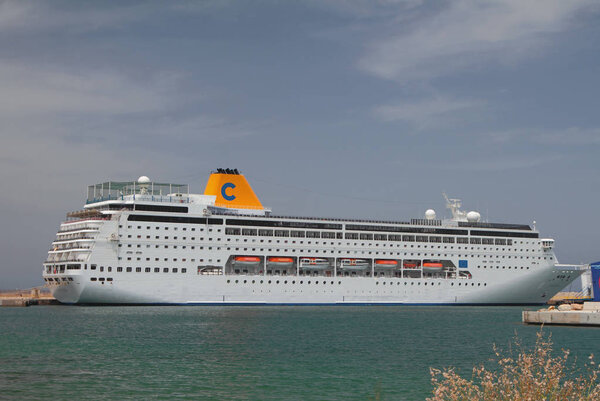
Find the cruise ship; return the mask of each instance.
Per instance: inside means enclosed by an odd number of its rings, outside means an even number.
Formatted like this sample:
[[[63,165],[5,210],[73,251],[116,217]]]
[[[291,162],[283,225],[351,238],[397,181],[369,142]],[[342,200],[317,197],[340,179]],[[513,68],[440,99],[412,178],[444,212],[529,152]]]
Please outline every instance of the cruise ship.
[[[399,221],[280,216],[263,206],[244,176],[236,169],[218,169],[210,174],[204,194],[190,194],[188,185],[154,182],[145,176],[130,182],[107,182],[89,186],[84,209],[67,213],[43,264],[43,279],[57,300],[69,304],[422,304],[474,305],[543,304],[582,273],[582,266],[558,264],[554,252],[554,239],[540,237],[535,225],[482,222],[479,212],[461,210],[461,200],[445,198],[452,218],[438,219],[434,210],[429,209],[422,218]]]

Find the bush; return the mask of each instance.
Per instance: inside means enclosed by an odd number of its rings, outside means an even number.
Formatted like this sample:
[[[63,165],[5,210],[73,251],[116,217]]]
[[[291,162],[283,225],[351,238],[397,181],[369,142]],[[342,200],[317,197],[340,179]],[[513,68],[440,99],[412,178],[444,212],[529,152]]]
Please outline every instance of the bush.
[[[452,367],[441,370],[431,368],[433,395],[428,401],[473,400],[548,401],[563,401],[574,400],[593,401],[600,400],[599,370],[595,365],[592,354],[582,370],[577,368],[575,361],[567,366],[569,350],[562,350],[562,356],[553,356],[551,336],[545,338],[541,330],[537,335],[535,348],[529,351],[524,348],[518,339],[514,340],[515,347],[519,352],[517,357],[503,356],[494,345],[495,361],[495,369],[490,370],[481,365],[473,368],[471,380],[463,378]]]

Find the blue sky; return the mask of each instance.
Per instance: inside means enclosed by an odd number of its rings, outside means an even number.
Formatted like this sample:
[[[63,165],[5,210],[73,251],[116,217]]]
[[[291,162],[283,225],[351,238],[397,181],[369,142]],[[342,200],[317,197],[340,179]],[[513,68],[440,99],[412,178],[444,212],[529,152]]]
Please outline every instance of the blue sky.
[[[600,79],[600,6],[595,1],[416,1],[220,1],[152,2],[0,1],[0,169],[2,224],[0,235],[0,289],[41,285],[41,264],[65,212],[82,208],[86,185],[107,180],[129,180],[144,174],[158,181],[189,182],[193,192],[202,192],[210,170],[220,167],[238,168],[246,175],[264,204],[281,214],[389,219],[419,217],[430,206],[446,216],[441,192],[463,199],[466,210],[477,209],[490,221],[530,223],[535,219],[543,236],[556,238],[559,262],[598,261],[600,116],[598,98]]]

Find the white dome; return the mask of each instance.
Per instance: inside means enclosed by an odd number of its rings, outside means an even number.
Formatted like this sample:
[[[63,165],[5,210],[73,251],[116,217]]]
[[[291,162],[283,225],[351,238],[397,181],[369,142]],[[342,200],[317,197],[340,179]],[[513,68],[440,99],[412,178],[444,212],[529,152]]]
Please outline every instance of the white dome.
[[[428,209],[425,213],[425,218],[428,220],[432,220],[436,219],[436,212],[432,209]]]
[[[149,177],[145,176],[140,176],[137,181],[140,184],[145,184],[150,183],[150,181]]]
[[[481,218],[481,214],[475,211],[471,211],[467,213],[467,218],[468,222],[479,222]]]

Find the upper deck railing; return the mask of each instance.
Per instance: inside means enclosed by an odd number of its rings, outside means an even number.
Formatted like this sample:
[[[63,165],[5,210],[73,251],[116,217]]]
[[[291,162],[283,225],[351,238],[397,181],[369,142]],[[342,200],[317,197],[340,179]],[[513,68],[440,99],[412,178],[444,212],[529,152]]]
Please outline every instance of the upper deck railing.
[[[188,203],[189,188],[188,184],[159,183],[153,182],[143,183],[139,183],[135,181],[125,182],[120,182],[110,181],[102,183],[88,186],[86,204],[112,200],[125,200],[126,197],[133,196],[133,200],[140,200],[160,202],[171,202]],[[172,194],[181,194],[182,196],[176,197]]]
[[[136,201],[157,202],[172,203],[190,203],[189,197],[185,194],[180,196],[176,195],[163,195],[165,196],[157,195],[124,195],[116,197],[110,195],[105,197],[101,197],[92,199],[93,200],[88,199],[85,204],[88,204],[113,200],[120,200],[125,201],[129,200]]]

